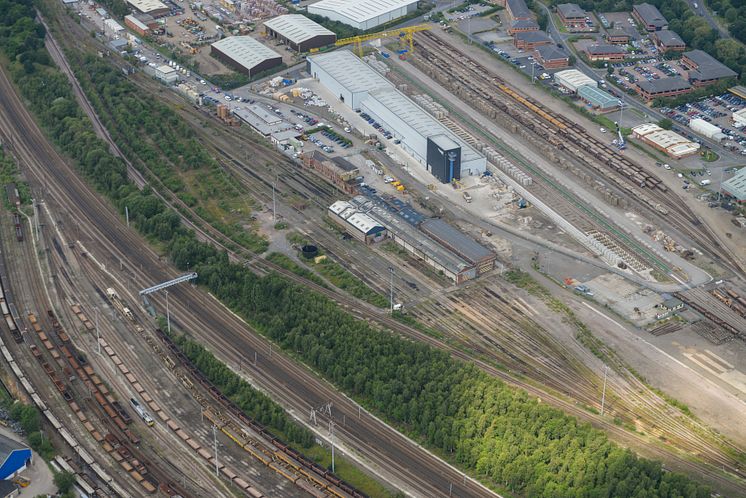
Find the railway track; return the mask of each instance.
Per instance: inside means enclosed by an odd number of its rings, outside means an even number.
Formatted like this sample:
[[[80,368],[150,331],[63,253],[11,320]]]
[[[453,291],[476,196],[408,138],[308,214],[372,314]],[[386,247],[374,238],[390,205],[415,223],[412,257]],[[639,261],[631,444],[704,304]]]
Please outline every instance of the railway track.
[[[498,113],[524,127],[556,148],[567,153],[591,172],[607,181],[611,179],[622,192],[633,198],[658,220],[673,226],[680,232],[699,244],[702,250],[718,258],[734,273],[744,274],[740,261],[725,248],[714,233],[688,208],[683,204],[677,194],[669,190],[659,178],[592,136],[581,126],[554,112],[542,104],[510,87],[505,81],[464,53],[430,32],[423,32],[416,35],[417,49],[414,60],[424,60],[439,73],[445,75],[440,79],[448,85],[457,84],[457,92],[470,97],[469,105],[482,107],[482,111],[490,108],[493,117]]]
[[[91,226],[95,232],[96,227],[100,227],[104,226],[106,228],[103,229],[105,233],[100,236],[91,237],[91,240],[94,241],[95,245],[102,248],[107,251],[112,250],[110,240],[115,241],[116,249],[113,250],[116,251],[120,248],[126,248],[131,247],[136,251],[135,247],[139,248],[141,247],[136,240],[132,242],[129,234],[123,236],[121,227],[116,226],[122,223],[115,215],[113,221],[110,219],[105,222],[101,221],[108,215],[109,211],[106,206],[99,206],[101,213],[97,213],[96,219],[88,219],[90,210],[78,210],[74,213],[70,213],[84,222],[84,226]],[[218,349],[223,352],[226,356],[238,359],[241,356],[236,354],[235,349],[235,344],[242,343],[247,339],[243,334],[239,333],[235,335],[231,335],[231,340],[224,343],[218,346]],[[269,262],[259,262],[269,271],[277,271],[284,274],[288,277],[302,283],[307,286],[310,283],[274,265],[269,264]],[[333,293],[329,296],[337,300],[346,308],[352,310],[360,310],[360,304],[355,300],[341,301],[340,296]],[[144,282],[152,281],[153,275],[157,275],[161,273],[159,270],[155,270],[155,268],[152,264],[146,266],[144,272],[148,272],[143,279]],[[69,184],[79,184],[79,180],[73,178],[66,181],[61,181],[61,185],[65,185],[65,188],[71,188]],[[528,384],[524,384],[526,389],[530,392],[538,393],[543,399],[547,399],[543,392],[535,390]],[[398,322],[393,321],[388,323],[388,326],[395,330],[402,331],[402,328]],[[215,325],[197,321],[199,322],[193,322],[206,329]],[[128,257],[124,260],[135,267],[137,267],[138,263],[137,261],[133,261]],[[198,308],[203,304],[201,301],[187,301]],[[180,311],[189,316],[190,311],[188,308],[184,308]],[[209,336],[205,336],[206,340],[215,343],[216,339],[214,338],[211,340]],[[327,290],[322,288],[317,288],[316,290],[326,294]],[[443,489],[442,487],[430,487],[429,489],[434,490]],[[446,471],[446,476],[453,475],[451,471]],[[457,473],[454,480],[458,481],[460,476]],[[443,347],[443,344],[433,343],[435,345],[439,347]],[[461,355],[462,358],[470,360],[467,356]],[[433,478],[432,472],[428,472],[429,477]],[[234,327],[228,327],[224,330],[232,330]],[[82,194],[78,197],[82,199],[86,196]],[[63,198],[62,202],[70,202],[70,198],[67,201]],[[69,176],[75,177],[74,173],[69,173]],[[441,493],[435,490],[434,495],[440,494]],[[585,419],[588,415],[581,412],[580,416],[586,415]],[[512,383],[515,384],[509,377],[507,380]],[[414,479],[413,482],[418,482],[422,480]],[[464,491],[467,495],[469,494],[468,489]],[[426,339],[426,335],[425,337],[421,337],[418,339]],[[696,469],[696,465],[689,468]],[[664,451],[662,455],[668,455]],[[574,410],[567,410],[572,413]],[[55,161],[50,161],[51,165]],[[358,312],[358,316],[360,316],[361,312]],[[344,402],[340,404],[344,407]],[[578,415],[578,410],[574,411]],[[413,337],[417,338],[416,333]],[[404,332],[408,332],[405,328]],[[631,441],[628,437],[627,441]],[[110,226],[115,228],[109,228]],[[222,338],[219,338],[222,342]],[[150,253],[150,251],[145,252]]]
[[[173,278],[174,272],[166,272],[160,259],[139,236],[124,227],[121,219],[103,199],[90,192],[89,188],[47,143],[15,96],[15,92],[4,73],[0,73],[0,106],[4,111],[0,116],[3,130],[22,130],[5,142],[19,148],[21,140],[33,143],[35,154],[31,157],[23,157],[21,162],[34,184],[46,186],[48,196],[65,208],[63,215],[70,218],[69,227],[83,227],[83,239],[97,251],[112,255],[113,261],[122,262],[132,269],[136,277],[133,282],[145,287],[155,280]],[[465,479],[463,474],[412,443],[400,434],[369,415],[363,416],[359,423],[350,423],[358,415],[358,406],[305,369],[276,353],[272,358],[270,373],[262,377],[275,395],[305,413],[311,406],[306,399],[317,403],[333,401],[335,408],[346,415],[347,425],[345,431],[340,428],[339,436],[353,441],[357,451],[379,464],[393,477],[423,496],[447,496],[450,483],[460,496],[483,496],[492,494],[473,480]],[[185,307],[177,307],[184,316],[193,316],[198,309],[199,315],[189,327],[204,343],[212,345],[219,355],[237,363],[243,356],[235,351],[238,344],[240,351],[268,350],[269,344],[247,330],[246,324],[229,313],[220,305],[204,298],[199,292],[180,288],[174,294],[185,303]],[[213,334],[211,330],[221,330],[223,335]],[[9,112],[13,120],[4,120]],[[223,343],[223,336],[231,338]]]

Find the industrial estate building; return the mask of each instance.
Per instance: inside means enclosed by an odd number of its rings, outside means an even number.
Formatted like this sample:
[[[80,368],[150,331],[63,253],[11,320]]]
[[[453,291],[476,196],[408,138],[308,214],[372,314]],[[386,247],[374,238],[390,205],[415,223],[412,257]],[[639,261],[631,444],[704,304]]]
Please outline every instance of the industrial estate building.
[[[174,67],[167,65],[162,65],[154,69],[156,70],[154,74],[155,78],[167,84],[175,84],[179,79],[179,74]]]
[[[460,284],[494,268],[497,255],[441,219],[427,219],[409,205],[395,199],[370,194],[365,196],[359,195],[348,201],[336,201],[328,210],[329,217],[354,237],[366,243],[373,243],[388,237],[417,259],[429,265],[455,283]]]
[[[733,112],[731,118],[733,122],[735,127],[742,128],[746,126],[746,108]]]
[[[641,3],[643,4],[633,5],[632,17],[643,26],[643,28],[650,32],[663,30],[668,28],[668,23],[667,21],[656,7],[647,3]]]
[[[211,45],[211,54],[234,69],[251,77],[278,66],[282,64],[282,59],[281,55],[267,47],[257,40],[249,36],[231,36],[218,41]]]
[[[594,109],[600,112],[609,112],[619,109],[620,103],[619,99],[600,89],[594,85],[584,85],[579,88],[578,89],[577,93],[579,97],[590,105]]]
[[[418,0],[322,0],[322,1],[309,5],[307,9],[308,13],[322,16],[334,21],[338,21],[361,30],[368,30],[404,16],[415,11],[417,7]]]
[[[151,27],[148,22],[148,17],[151,22],[153,21],[153,17],[149,15],[142,14],[138,16],[131,14],[124,17],[125,25],[136,33],[142,36],[147,36],[151,31]]]
[[[16,476],[30,465],[32,461],[32,453],[30,449],[21,443],[1,434],[0,435],[0,463],[0,480],[9,480]]]
[[[125,28],[118,23],[118,22],[110,18],[103,21],[103,30],[105,34],[112,38],[118,37],[119,35],[125,31]]]
[[[725,139],[727,135],[723,133],[721,128],[701,118],[696,118],[689,121],[689,127],[695,132],[705,137],[715,141],[720,141]]]
[[[710,55],[703,51],[698,49],[683,53],[681,63],[689,69],[688,78],[692,85],[696,87],[706,86],[719,80],[736,77],[737,73],[726,66]]]
[[[722,191],[728,195],[734,198],[737,202],[742,203],[746,202],[746,167],[739,170],[733,177],[723,182],[721,186]]]
[[[570,69],[568,70],[560,71],[554,74],[554,81],[571,92],[576,94],[580,87],[588,85],[597,86],[597,82],[596,81],[580,71],[576,69]]]
[[[651,36],[652,39],[661,52],[665,53],[670,52],[682,52],[686,49],[686,45],[682,38],[676,32],[665,29],[663,30],[654,32]]]
[[[328,210],[329,216],[334,222],[343,228],[356,239],[368,244],[381,241],[386,237],[386,228],[380,223],[367,214],[359,211],[351,202],[340,200],[330,206]]]
[[[678,134],[670,130],[666,130],[655,124],[648,123],[636,126],[632,130],[632,136],[676,159],[687,157],[698,153],[701,144],[693,142]]]
[[[446,183],[466,175],[480,175],[486,170],[486,158],[465,142],[454,134],[440,122],[395,88],[393,84],[354,55],[348,51],[337,51],[326,54],[316,55],[308,57],[308,72],[325,86],[337,99],[353,109],[366,112],[401,141],[401,147],[411,155],[442,182]],[[442,145],[447,143],[448,152],[456,152],[458,159],[456,163],[445,165],[437,154],[428,155],[429,144]]]
[[[170,12],[170,8],[160,1],[158,0],[126,0],[138,13],[150,15],[155,18],[161,17],[166,15]]]
[[[267,35],[273,38],[281,40],[294,50],[301,52],[306,52],[314,48],[318,48],[333,44],[336,40],[336,34],[308,18],[299,14],[289,14],[276,17],[265,22],[264,25]]]
[[[554,74],[555,81],[561,86],[571,92],[576,94],[583,100],[596,110],[602,112],[607,112],[619,108],[619,99],[598,88],[597,81],[578,70],[572,69],[558,72]]]

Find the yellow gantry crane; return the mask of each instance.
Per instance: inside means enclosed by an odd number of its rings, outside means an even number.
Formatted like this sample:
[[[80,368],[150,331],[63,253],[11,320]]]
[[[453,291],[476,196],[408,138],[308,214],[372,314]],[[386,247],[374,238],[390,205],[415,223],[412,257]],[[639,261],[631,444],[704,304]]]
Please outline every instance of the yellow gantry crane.
[[[395,29],[374,33],[346,38],[335,41],[335,46],[342,46],[354,44],[358,54],[361,58],[363,56],[362,45],[365,42],[378,39],[393,37],[397,37],[401,40],[407,40],[409,43],[409,51],[414,52],[413,39],[414,33],[431,29],[431,25],[423,24],[413,26]]]

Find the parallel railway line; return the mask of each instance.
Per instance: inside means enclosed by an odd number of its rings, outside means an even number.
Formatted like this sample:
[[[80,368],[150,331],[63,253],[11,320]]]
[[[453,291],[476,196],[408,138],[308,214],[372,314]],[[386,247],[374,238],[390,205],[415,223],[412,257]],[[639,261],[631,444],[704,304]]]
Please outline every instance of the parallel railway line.
[[[143,287],[158,279],[173,278],[174,274],[164,270],[159,258],[140,237],[124,227],[121,219],[103,199],[90,192],[89,188],[45,140],[15,96],[15,91],[4,73],[0,71],[0,122],[3,130],[21,130],[7,141],[16,150],[20,149],[20,158],[34,184],[45,185],[49,196],[66,209],[65,215],[74,220],[67,227],[78,225],[86,229],[80,235],[104,254],[111,253],[115,261],[123,261],[135,274],[136,279]],[[418,493],[430,496],[447,496],[450,483],[460,496],[484,496],[490,494],[484,487],[467,478],[466,483],[462,474],[409,441],[402,435],[371,416],[362,417],[359,424],[350,422],[358,412],[358,406],[305,369],[275,353],[262,377],[277,395],[292,406],[302,406],[305,413],[312,406],[332,400],[336,409],[346,412],[347,430],[339,429],[341,437],[353,437],[359,452],[377,459],[390,475],[395,475]],[[183,303],[174,304],[186,318],[200,311],[195,323],[190,321],[190,330],[216,349],[222,358],[231,358],[236,364],[246,352],[257,350],[266,351],[269,347],[266,341],[248,332],[246,325],[215,302],[205,300],[202,294],[187,287],[173,292]],[[226,341],[211,330],[220,330],[231,339]],[[35,153],[31,154],[24,142],[30,142]]]
[[[510,87],[504,80],[461,51],[429,32],[423,32],[416,35],[417,50],[414,60],[422,59],[444,76],[440,79],[467,91],[471,99],[470,106],[476,104],[508,118],[525,127],[559,150],[563,150],[592,172],[607,181],[611,179],[621,191],[635,199],[656,218],[675,227],[678,231],[700,244],[702,250],[716,256],[735,273],[743,273],[739,260],[726,249],[712,231],[687,207],[682,203],[677,194],[669,190],[657,176],[647,171],[588,133],[582,126],[559,115],[542,104]]]
[[[131,246],[133,248],[138,247],[138,242],[137,237],[132,238],[131,234],[123,234],[124,230],[118,225],[122,222],[115,216],[112,217],[107,207],[98,206],[101,212],[85,210],[75,208],[75,213],[71,212],[71,216],[76,216],[87,225],[97,226],[102,231],[102,235],[90,236],[95,245],[104,248],[104,250],[112,250],[110,240],[115,242],[115,249],[111,252],[123,250]],[[227,327],[222,330],[233,330],[230,340],[224,342],[221,337],[221,344],[219,348],[224,355],[237,359],[242,356],[235,351],[235,344],[246,344],[246,337],[242,334],[235,334],[235,324],[231,327]],[[377,320],[381,324],[400,332],[405,332],[412,337],[429,342],[438,347],[450,349],[442,343],[429,341],[427,336],[420,334],[419,335],[413,330],[409,330],[398,322],[382,317],[378,317]],[[323,288],[317,287],[316,290],[325,294],[341,303],[345,307],[356,312],[357,316],[369,315],[370,310],[362,309],[360,303],[355,300],[349,299],[345,301],[342,296]],[[84,186],[78,185],[81,182],[76,178],[72,178],[65,180],[58,178],[60,185],[64,185],[65,190],[71,188],[78,191],[77,199],[81,200],[87,196],[77,189],[84,189]],[[268,262],[260,261],[259,264],[268,270],[277,271],[294,280],[302,283],[309,287],[310,283],[293,274],[273,265]],[[152,262],[145,266],[146,276],[141,278],[144,282],[153,281],[148,279],[152,279],[154,275],[161,275],[164,273],[159,270],[155,270],[158,266],[152,266]],[[534,393],[547,400],[545,393],[537,390],[525,382],[522,387]],[[131,255],[125,255],[120,252],[131,267],[136,268],[141,260],[132,260]],[[617,435],[628,441],[635,440],[623,431],[617,429]],[[71,199],[66,199],[64,193],[57,191],[54,196],[63,196],[60,201],[70,206]],[[214,327],[215,325],[208,322],[199,322],[191,322],[199,327]],[[584,418],[588,415],[577,409],[567,409],[572,413],[574,413]],[[203,302],[186,299],[186,302],[198,307],[193,309],[198,309]],[[471,359],[464,354],[460,354],[451,348],[450,350],[455,356],[459,356],[471,362]],[[454,477],[452,472],[448,471],[446,477],[450,474],[452,480],[458,481],[460,476],[457,473]],[[428,489],[435,490],[434,495],[442,493],[443,487],[431,488]],[[185,307],[180,311],[189,316],[190,310]],[[700,465],[690,465],[689,468],[701,470]],[[517,383],[505,375],[505,380],[513,384]],[[669,452],[661,451],[659,454],[663,456],[670,456]],[[210,339],[208,334],[205,339],[214,344],[216,339]],[[152,251],[146,250],[148,259],[152,255]],[[493,374],[500,376],[500,372],[493,369]],[[95,218],[91,218],[91,212],[96,212]],[[67,177],[74,177],[75,173],[70,173]],[[345,403],[341,402],[339,406],[345,406]],[[432,473],[429,473],[428,477],[433,478]],[[480,367],[485,368],[485,364],[480,364]],[[348,412],[352,411],[348,405]],[[54,162],[50,160],[50,166]],[[570,403],[565,404],[573,407]],[[239,323],[239,328],[243,327]],[[623,433],[626,437],[621,437]],[[354,404],[351,408],[354,410]],[[613,429],[609,432],[615,432]],[[76,206],[73,202],[72,206]],[[465,494],[469,494],[467,490]],[[348,416],[348,419],[353,418]],[[276,359],[273,361],[280,361]],[[283,361],[287,361],[281,358]]]

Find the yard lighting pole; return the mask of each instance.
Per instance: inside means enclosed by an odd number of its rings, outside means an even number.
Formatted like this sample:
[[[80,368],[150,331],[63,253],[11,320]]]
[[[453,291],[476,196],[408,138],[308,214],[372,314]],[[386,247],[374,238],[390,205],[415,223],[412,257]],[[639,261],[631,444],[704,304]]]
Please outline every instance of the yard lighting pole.
[[[605,395],[607,380],[608,367],[609,366],[605,365],[604,376],[604,380],[602,394],[601,407],[601,411],[600,413],[602,417],[604,413],[605,399]]]
[[[169,293],[166,289],[165,292],[166,307],[167,317],[167,331],[170,336],[171,331],[170,322],[170,317],[169,302],[168,297]]]
[[[101,353],[100,330],[99,327],[99,318],[98,307],[94,307],[95,313],[95,324],[97,340],[97,351],[100,356]]]
[[[393,267],[389,267],[390,277],[390,308],[391,314],[393,314],[394,308],[394,293],[393,289],[394,271]]]

